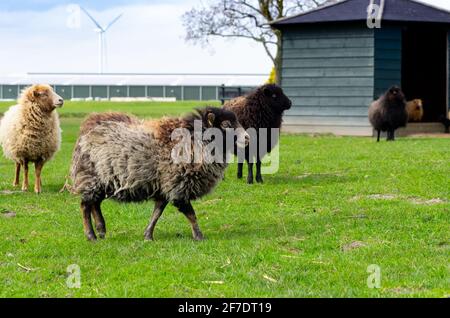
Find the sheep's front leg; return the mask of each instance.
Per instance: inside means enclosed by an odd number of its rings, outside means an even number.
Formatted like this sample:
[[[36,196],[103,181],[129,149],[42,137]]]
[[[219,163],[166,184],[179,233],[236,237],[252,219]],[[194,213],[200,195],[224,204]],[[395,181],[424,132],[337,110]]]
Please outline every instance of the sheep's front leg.
[[[42,161],[37,161],[39,162],[35,162],[35,181],[34,192],[38,194],[42,192],[42,187],[41,174],[44,164],[44,162]]]
[[[20,183],[20,171],[21,165],[20,163],[16,163],[15,172],[15,178],[13,184],[14,187],[17,187]]]
[[[255,178],[258,183],[263,183],[263,180],[261,172],[261,167],[262,163],[258,154],[256,165],[256,178]]]
[[[24,179],[22,185],[22,191],[28,191],[29,186],[28,171],[29,173],[28,164],[28,160],[24,160],[22,164],[24,169]]]
[[[156,200],[155,203],[154,209],[150,222],[145,231],[144,236],[145,240],[153,240],[153,233],[156,225],[159,219],[168,203],[168,201],[167,201],[163,199],[159,200]]]
[[[95,222],[97,233],[98,234],[100,239],[104,239],[106,234],[106,226],[104,218],[101,211],[101,202],[97,202],[93,204],[92,212]]]
[[[94,241],[97,239],[92,226],[91,217],[93,206],[92,204],[86,202],[82,202],[81,205],[81,210],[83,218],[83,225],[86,238],[90,241]]]
[[[174,204],[179,210],[181,212],[186,216],[190,223],[192,228],[193,239],[199,241],[204,239],[204,237],[201,231],[197,222],[197,220],[195,212],[190,202],[189,201],[187,202],[174,202]]]
[[[381,130],[377,130],[377,134],[378,138],[377,136],[377,142],[380,142],[381,134]]]

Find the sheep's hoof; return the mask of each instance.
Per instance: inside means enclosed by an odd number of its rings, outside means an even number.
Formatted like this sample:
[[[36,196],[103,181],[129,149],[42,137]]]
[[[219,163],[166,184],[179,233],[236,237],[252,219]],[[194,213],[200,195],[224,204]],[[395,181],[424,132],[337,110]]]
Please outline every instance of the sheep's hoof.
[[[253,184],[254,183],[253,179],[248,178],[247,180],[247,184]]]
[[[22,187],[21,191],[24,192],[28,192],[28,188],[26,188]]]
[[[86,234],[86,237],[88,241],[92,242],[96,242],[97,240],[97,238],[95,234],[93,233],[88,233],[90,234]]]
[[[200,241],[204,240],[204,237],[202,233],[200,232],[197,233],[193,235],[193,239],[196,241]]]
[[[40,189],[36,189],[33,191],[37,194],[41,194],[42,190]]]
[[[145,234],[144,236],[144,240],[147,241],[154,241],[154,239],[152,235]]]
[[[262,177],[256,177],[256,182],[259,183],[263,183],[263,181]]]
[[[99,233],[98,234],[99,238],[101,239],[105,239],[106,233],[102,232],[101,232]]]

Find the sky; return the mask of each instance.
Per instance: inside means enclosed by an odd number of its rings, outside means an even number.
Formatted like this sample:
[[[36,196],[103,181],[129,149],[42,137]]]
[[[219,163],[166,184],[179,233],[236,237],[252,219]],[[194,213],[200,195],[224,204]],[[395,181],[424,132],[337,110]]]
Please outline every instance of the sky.
[[[244,40],[216,40],[208,47],[195,46],[184,41],[185,32],[181,22],[181,15],[192,7],[209,0],[71,0],[0,0],[0,75],[15,75],[30,72],[96,72],[98,68],[98,43],[94,25],[83,13],[79,14],[73,4],[83,5],[104,26],[121,13],[125,14],[107,33],[108,62],[106,71],[120,73],[270,73],[271,62],[260,45]],[[420,0],[424,2],[450,9],[450,0]]]

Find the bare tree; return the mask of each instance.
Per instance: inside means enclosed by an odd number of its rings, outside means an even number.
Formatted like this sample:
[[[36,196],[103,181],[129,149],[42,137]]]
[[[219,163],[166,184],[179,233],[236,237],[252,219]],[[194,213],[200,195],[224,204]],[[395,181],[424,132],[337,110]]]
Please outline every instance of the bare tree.
[[[242,38],[251,40],[260,43],[269,57],[272,61],[276,70],[276,82],[280,83],[280,74],[282,50],[281,39],[281,32],[271,27],[270,23],[276,20],[302,12],[328,2],[334,2],[337,0],[219,0],[211,0],[207,5],[203,4],[199,8],[194,8],[184,14],[182,18],[184,26],[186,30],[186,40],[198,44],[205,45],[209,44],[211,39],[215,37],[232,38]]]

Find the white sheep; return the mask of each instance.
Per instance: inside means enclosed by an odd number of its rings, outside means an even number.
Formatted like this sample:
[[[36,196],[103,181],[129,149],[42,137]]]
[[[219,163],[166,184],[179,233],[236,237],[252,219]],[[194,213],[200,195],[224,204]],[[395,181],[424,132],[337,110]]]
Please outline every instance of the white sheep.
[[[47,85],[34,85],[23,90],[19,99],[17,105],[10,107],[0,122],[0,142],[5,157],[12,160],[16,163],[15,176],[13,186],[19,186],[21,165],[24,170],[24,178],[22,186],[22,191],[28,191],[29,184],[28,177],[28,163],[32,161],[35,165],[35,186],[34,190],[37,194],[41,192],[41,172],[45,163],[51,159],[60,148],[61,140],[61,132],[58,114],[56,113],[55,109],[61,107],[64,102],[62,98],[54,92],[51,86]]]

